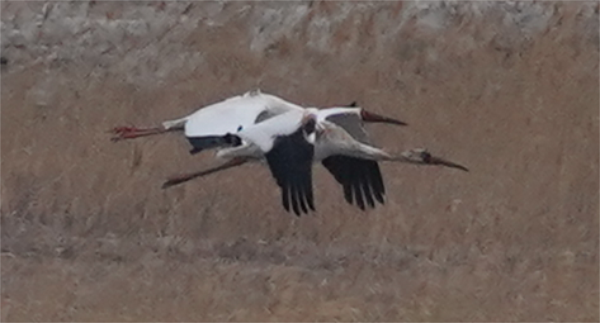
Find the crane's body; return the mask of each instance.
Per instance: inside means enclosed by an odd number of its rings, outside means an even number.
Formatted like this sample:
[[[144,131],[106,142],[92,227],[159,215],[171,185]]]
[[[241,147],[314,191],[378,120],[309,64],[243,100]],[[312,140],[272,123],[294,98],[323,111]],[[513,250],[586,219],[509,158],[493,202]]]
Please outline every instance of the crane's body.
[[[303,112],[304,108],[275,96],[256,91],[252,91],[240,96],[234,97],[198,110],[185,118],[185,136],[189,138],[197,137],[222,135],[228,133],[234,133],[238,131],[240,127],[243,128],[281,114],[291,111]],[[168,127],[170,123],[167,121],[162,125]]]
[[[271,150],[277,137],[290,135],[296,131],[302,124],[303,118],[308,115],[304,109],[299,111],[295,110],[288,111],[282,114],[278,115],[256,124],[252,124],[245,128],[240,129],[234,133],[228,133],[222,136],[221,141],[229,146],[222,148],[217,152],[216,157],[222,160],[227,160],[239,157],[243,157],[250,161],[263,160],[267,152]],[[314,137],[310,142],[314,144]]]
[[[362,128],[363,120],[369,122],[382,122],[400,125],[407,125],[400,121],[368,112],[358,107],[340,107],[323,109],[311,108],[306,109],[300,106],[273,95],[263,93],[257,90],[248,92],[242,95],[232,97],[199,109],[188,116],[173,120],[164,121],[161,127],[142,129],[131,127],[117,127],[112,130],[118,135],[113,137],[114,141],[158,134],[167,132],[183,130],[186,137],[190,142],[193,148],[191,153],[197,153],[205,149],[222,147],[228,145],[219,138],[229,133],[235,133],[252,125],[263,122],[276,116],[293,111],[298,113],[311,112],[317,116],[317,123],[333,118],[339,119],[352,118],[354,122],[345,123],[354,128]],[[356,133],[361,136],[367,136],[363,128]]]

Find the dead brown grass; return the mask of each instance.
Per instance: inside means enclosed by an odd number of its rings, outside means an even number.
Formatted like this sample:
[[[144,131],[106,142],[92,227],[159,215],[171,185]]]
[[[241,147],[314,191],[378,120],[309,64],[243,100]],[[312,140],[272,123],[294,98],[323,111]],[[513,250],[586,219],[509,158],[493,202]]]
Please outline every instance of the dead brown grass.
[[[398,38],[377,43],[377,38],[339,30],[326,53],[305,47],[308,26],[299,25],[295,38],[283,36],[263,53],[249,52],[244,19],[224,27],[198,28],[183,39],[185,47],[202,52],[205,62],[194,70],[173,73],[159,83],[131,84],[122,73],[86,60],[34,64],[22,70],[13,64],[3,71],[1,95],[2,211],[2,321],[548,321],[598,321],[598,196],[599,122],[598,33],[582,36],[577,4],[562,4],[545,31],[534,38],[506,36],[501,23],[489,20],[485,26],[470,16],[441,32],[425,32],[409,23]],[[344,204],[340,190],[322,168],[316,169],[317,214],[297,219],[282,211],[277,190],[265,168],[257,165],[224,173],[169,190],[159,189],[165,177],[182,170],[197,169],[211,162],[210,153],[190,158],[186,141],[174,135],[113,144],[105,130],[124,123],[146,125],[185,114],[197,107],[257,87],[306,105],[324,106],[358,101],[363,106],[410,122],[409,129],[371,128],[378,145],[399,149],[421,146],[469,166],[470,174],[443,169],[384,164],[388,193],[386,206],[364,213]],[[50,94],[42,98],[35,90],[43,84]],[[377,31],[367,14],[359,21]],[[242,4],[228,4],[233,13]]]

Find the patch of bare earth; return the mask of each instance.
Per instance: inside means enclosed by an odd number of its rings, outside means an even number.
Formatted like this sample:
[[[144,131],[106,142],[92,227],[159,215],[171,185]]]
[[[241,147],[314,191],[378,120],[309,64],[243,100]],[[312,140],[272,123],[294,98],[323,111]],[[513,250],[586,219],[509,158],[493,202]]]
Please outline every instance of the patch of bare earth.
[[[332,2],[281,3],[201,2],[1,2],[2,56],[9,60],[1,71],[1,321],[576,321],[598,321],[598,228],[599,97],[598,4],[594,2],[442,2],[354,3]],[[472,172],[384,163],[387,204],[365,213],[344,203],[340,188],[321,166],[315,166],[316,214],[296,219],[282,210],[278,190],[264,165],[246,166],[167,190],[159,188],[166,176],[213,164],[212,152],[190,157],[186,140],[174,134],[112,144],[107,129],[122,124],[148,125],[187,114],[198,107],[256,88],[308,106],[332,106],[358,101],[363,107],[407,121],[410,127],[370,126],[376,144],[396,151],[420,146],[468,166]]]

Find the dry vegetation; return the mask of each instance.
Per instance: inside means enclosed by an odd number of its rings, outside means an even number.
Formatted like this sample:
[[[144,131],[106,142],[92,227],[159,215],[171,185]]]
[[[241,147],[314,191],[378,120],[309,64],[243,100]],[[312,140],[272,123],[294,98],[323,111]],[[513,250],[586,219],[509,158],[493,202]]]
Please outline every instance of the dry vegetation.
[[[1,165],[2,321],[271,321],[335,321],[598,321],[598,234],[599,91],[598,4],[593,2],[535,3],[311,3],[132,3],[106,2],[80,3],[2,2],[2,53],[9,61],[1,70]],[[184,170],[195,170],[212,163],[211,153],[190,157],[185,139],[172,135],[111,144],[106,129],[124,124],[148,125],[185,114],[201,106],[256,87],[306,105],[325,106],[358,101],[361,105],[409,122],[408,128],[370,127],[378,145],[396,149],[423,146],[472,168],[468,174],[451,170],[384,164],[388,192],[386,206],[364,213],[343,203],[341,190],[321,167],[314,167],[318,213],[298,219],[282,211],[277,190],[265,167],[256,164],[167,190],[159,189],[165,177]]]

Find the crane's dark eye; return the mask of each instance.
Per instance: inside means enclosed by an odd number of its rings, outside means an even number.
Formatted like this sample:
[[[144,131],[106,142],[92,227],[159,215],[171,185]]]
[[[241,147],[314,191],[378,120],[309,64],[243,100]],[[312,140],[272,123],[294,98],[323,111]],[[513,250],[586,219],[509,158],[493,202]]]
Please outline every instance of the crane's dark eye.
[[[431,157],[432,157],[430,153],[426,151],[422,151],[424,152],[421,152],[421,156],[422,160],[426,163],[430,163],[431,161]]]
[[[310,118],[305,124],[304,127],[304,131],[305,131],[307,135],[309,135],[315,132],[316,128],[316,121],[314,118]]]
[[[241,124],[237,129],[237,132],[241,131],[243,128]]]
[[[238,146],[242,144],[241,138],[235,135],[233,135],[229,133],[227,133],[223,138],[226,143],[229,144],[230,144],[235,147],[236,146]]]

